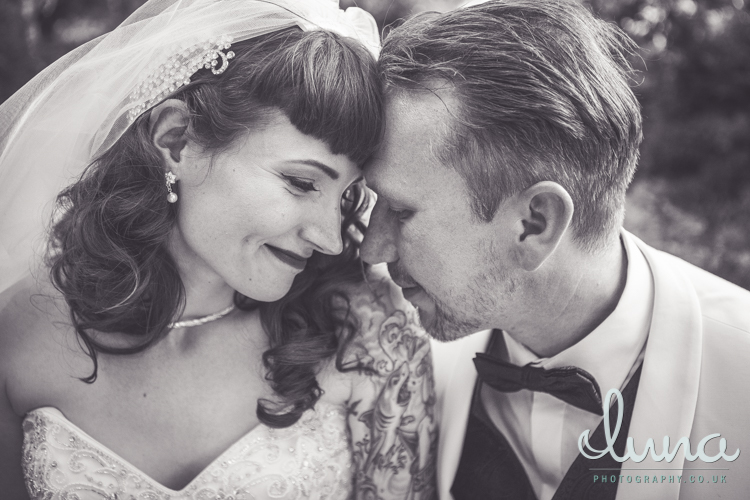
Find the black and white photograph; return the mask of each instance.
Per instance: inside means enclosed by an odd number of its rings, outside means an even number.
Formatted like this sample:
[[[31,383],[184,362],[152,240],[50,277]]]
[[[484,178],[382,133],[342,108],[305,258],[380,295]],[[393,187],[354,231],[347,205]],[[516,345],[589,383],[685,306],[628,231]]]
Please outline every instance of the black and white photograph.
[[[745,0],[0,0],[0,384],[0,500],[747,500],[750,495],[750,7]]]

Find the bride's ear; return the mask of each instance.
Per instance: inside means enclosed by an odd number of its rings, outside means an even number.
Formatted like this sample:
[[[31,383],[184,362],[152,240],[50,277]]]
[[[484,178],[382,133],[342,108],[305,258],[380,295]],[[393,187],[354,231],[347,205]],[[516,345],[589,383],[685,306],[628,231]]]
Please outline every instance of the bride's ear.
[[[149,117],[149,131],[152,142],[160,152],[167,170],[178,170],[184,148],[187,143],[186,133],[189,121],[189,113],[186,104],[182,101],[175,99],[168,99],[151,110]]]

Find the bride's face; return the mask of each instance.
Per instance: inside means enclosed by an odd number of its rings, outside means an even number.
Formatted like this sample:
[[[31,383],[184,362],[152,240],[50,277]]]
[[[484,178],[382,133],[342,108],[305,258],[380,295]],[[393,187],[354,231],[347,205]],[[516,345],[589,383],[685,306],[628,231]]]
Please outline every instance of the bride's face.
[[[345,156],[332,154],[325,143],[299,132],[283,114],[277,113],[262,126],[250,131],[227,151],[208,157],[189,142],[184,149],[178,172],[179,215],[170,250],[177,262],[186,286],[217,285],[219,279],[246,296],[262,301],[276,301],[288,292],[296,275],[302,271],[313,252],[337,254],[342,251],[341,228],[341,199],[346,190],[362,176],[359,167]]]

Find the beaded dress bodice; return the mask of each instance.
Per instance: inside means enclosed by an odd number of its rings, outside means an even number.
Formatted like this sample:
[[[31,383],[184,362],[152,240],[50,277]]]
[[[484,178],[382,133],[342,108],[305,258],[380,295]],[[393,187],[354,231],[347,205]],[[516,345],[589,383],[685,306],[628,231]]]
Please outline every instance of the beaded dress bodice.
[[[24,421],[23,468],[30,497],[35,500],[215,500],[308,499],[331,500],[348,498],[352,489],[351,453],[347,435],[345,409],[319,402],[316,409],[305,412],[297,423],[286,429],[273,429],[261,424],[257,426],[218,457],[185,487],[177,491],[162,486],[95,440],[69,421],[56,408],[46,407],[29,412]]]

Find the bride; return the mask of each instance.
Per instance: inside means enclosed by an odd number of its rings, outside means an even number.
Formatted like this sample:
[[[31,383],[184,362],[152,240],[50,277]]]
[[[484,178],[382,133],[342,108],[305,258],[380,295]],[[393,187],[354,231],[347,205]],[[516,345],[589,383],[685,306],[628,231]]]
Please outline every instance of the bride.
[[[383,110],[373,67],[379,39],[373,19],[359,9],[340,10],[332,0],[151,0],[113,32],[87,44],[54,64],[0,107],[0,377],[0,489],[3,498],[96,499],[433,498],[435,429],[429,345],[396,287],[360,262],[358,252],[367,200],[360,166],[376,148],[383,126]]]

